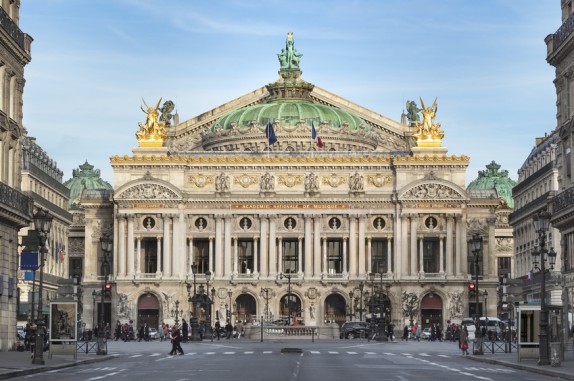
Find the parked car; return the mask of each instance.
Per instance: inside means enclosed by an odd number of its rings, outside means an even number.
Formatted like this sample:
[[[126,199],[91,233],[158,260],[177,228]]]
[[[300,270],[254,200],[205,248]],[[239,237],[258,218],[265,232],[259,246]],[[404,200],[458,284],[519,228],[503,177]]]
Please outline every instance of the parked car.
[[[429,328],[424,328],[421,333],[421,339],[424,340],[429,340],[431,337],[431,329]]]
[[[152,340],[157,340],[159,338],[159,334],[156,328],[151,328],[150,326],[149,331],[149,339]]]
[[[369,331],[369,325],[367,322],[359,321],[351,321],[343,323],[340,329],[340,338],[345,339],[364,338],[368,337]]]

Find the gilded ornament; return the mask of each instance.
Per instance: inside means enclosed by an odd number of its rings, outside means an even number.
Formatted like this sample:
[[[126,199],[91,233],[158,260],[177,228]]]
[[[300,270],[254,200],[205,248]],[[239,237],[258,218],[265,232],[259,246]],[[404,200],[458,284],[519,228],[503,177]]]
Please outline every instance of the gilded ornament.
[[[189,182],[199,188],[204,188],[205,186],[214,184],[214,180],[213,177],[204,175],[203,174],[200,174],[196,175],[190,175],[188,178]]]
[[[322,179],[322,183],[328,185],[329,185],[333,188],[336,188],[343,184],[348,180],[345,176],[341,176],[334,174],[330,175],[332,176],[326,177],[328,176],[323,176]]]
[[[238,176],[233,178],[233,183],[241,186],[244,188],[246,188],[250,186],[258,183],[258,181],[257,177],[248,175],[246,174],[241,175],[243,176]]]
[[[370,175],[371,176],[367,176],[367,182],[372,185],[376,187],[382,187],[386,185],[391,183],[393,177],[389,176],[377,175],[374,176]]]
[[[294,186],[301,185],[303,182],[303,176],[299,175],[288,174],[284,176],[279,176],[278,182],[279,184],[284,185],[290,188]]]

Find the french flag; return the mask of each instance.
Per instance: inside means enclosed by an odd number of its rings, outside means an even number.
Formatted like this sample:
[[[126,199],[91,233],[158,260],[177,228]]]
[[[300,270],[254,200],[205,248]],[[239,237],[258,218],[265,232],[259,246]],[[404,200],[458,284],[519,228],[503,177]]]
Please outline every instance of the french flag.
[[[318,135],[314,126],[314,124],[312,121],[311,130],[311,137],[312,139],[319,148],[321,148],[325,145],[324,144],[322,140]]]
[[[533,272],[531,269],[528,273],[528,280],[531,281],[532,281],[534,276],[533,277]]]

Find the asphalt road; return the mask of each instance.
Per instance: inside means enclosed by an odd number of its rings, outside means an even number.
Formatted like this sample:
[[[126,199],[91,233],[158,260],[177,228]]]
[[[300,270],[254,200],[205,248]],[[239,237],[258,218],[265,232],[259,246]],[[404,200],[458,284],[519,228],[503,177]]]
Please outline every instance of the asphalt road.
[[[183,344],[184,355],[173,356],[167,355],[171,348],[169,342],[109,342],[108,347],[109,354],[118,354],[117,358],[100,363],[83,365],[22,377],[15,380],[34,379],[45,381],[148,380],[205,381],[249,380],[258,381],[340,381],[355,380],[368,381],[375,380],[410,381],[423,380],[458,381],[465,380],[544,381],[552,378],[524,371],[472,361],[461,356],[455,343],[445,342],[409,342],[381,343],[362,340],[299,341],[291,340],[268,340],[264,342],[241,340],[220,340],[222,341]]]

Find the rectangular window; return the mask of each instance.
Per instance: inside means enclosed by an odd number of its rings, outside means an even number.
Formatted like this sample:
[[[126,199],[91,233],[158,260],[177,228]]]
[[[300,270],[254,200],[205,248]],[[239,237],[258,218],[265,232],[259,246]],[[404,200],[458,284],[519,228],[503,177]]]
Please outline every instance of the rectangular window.
[[[149,274],[156,273],[158,269],[157,246],[157,239],[146,238],[142,240],[141,246],[143,253],[143,259],[144,257],[143,265],[144,267],[143,272]]]
[[[511,258],[509,257],[499,257],[498,260],[498,275],[499,279],[503,277],[510,277],[511,269]]]
[[[439,264],[440,258],[440,249],[439,240],[434,238],[425,238],[423,244],[423,271],[426,273],[439,273],[440,268]]]
[[[478,253],[478,260],[476,263],[476,272],[475,269],[475,256],[472,252],[470,247],[469,246],[468,265],[468,273],[474,276],[477,274],[482,276],[483,272],[482,270],[483,264],[483,257],[482,252]]]
[[[327,270],[328,274],[338,274],[343,272],[343,255],[342,240],[327,240]]]
[[[298,239],[284,239],[282,242],[282,246],[283,262],[282,266],[283,272],[288,273],[298,273]]]
[[[209,271],[209,239],[193,239],[193,258],[194,262],[197,267],[197,274],[203,274]]]
[[[252,239],[239,239],[237,245],[238,243],[238,258],[239,264],[238,269],[239,273],[244,274],[252,274],[254,271],[254,248]]]
[[[387,241],[380,239],[373,239],[371,242],[371,268],[372,272],[377,273],[385,273],[388,271],[387,256]]]

